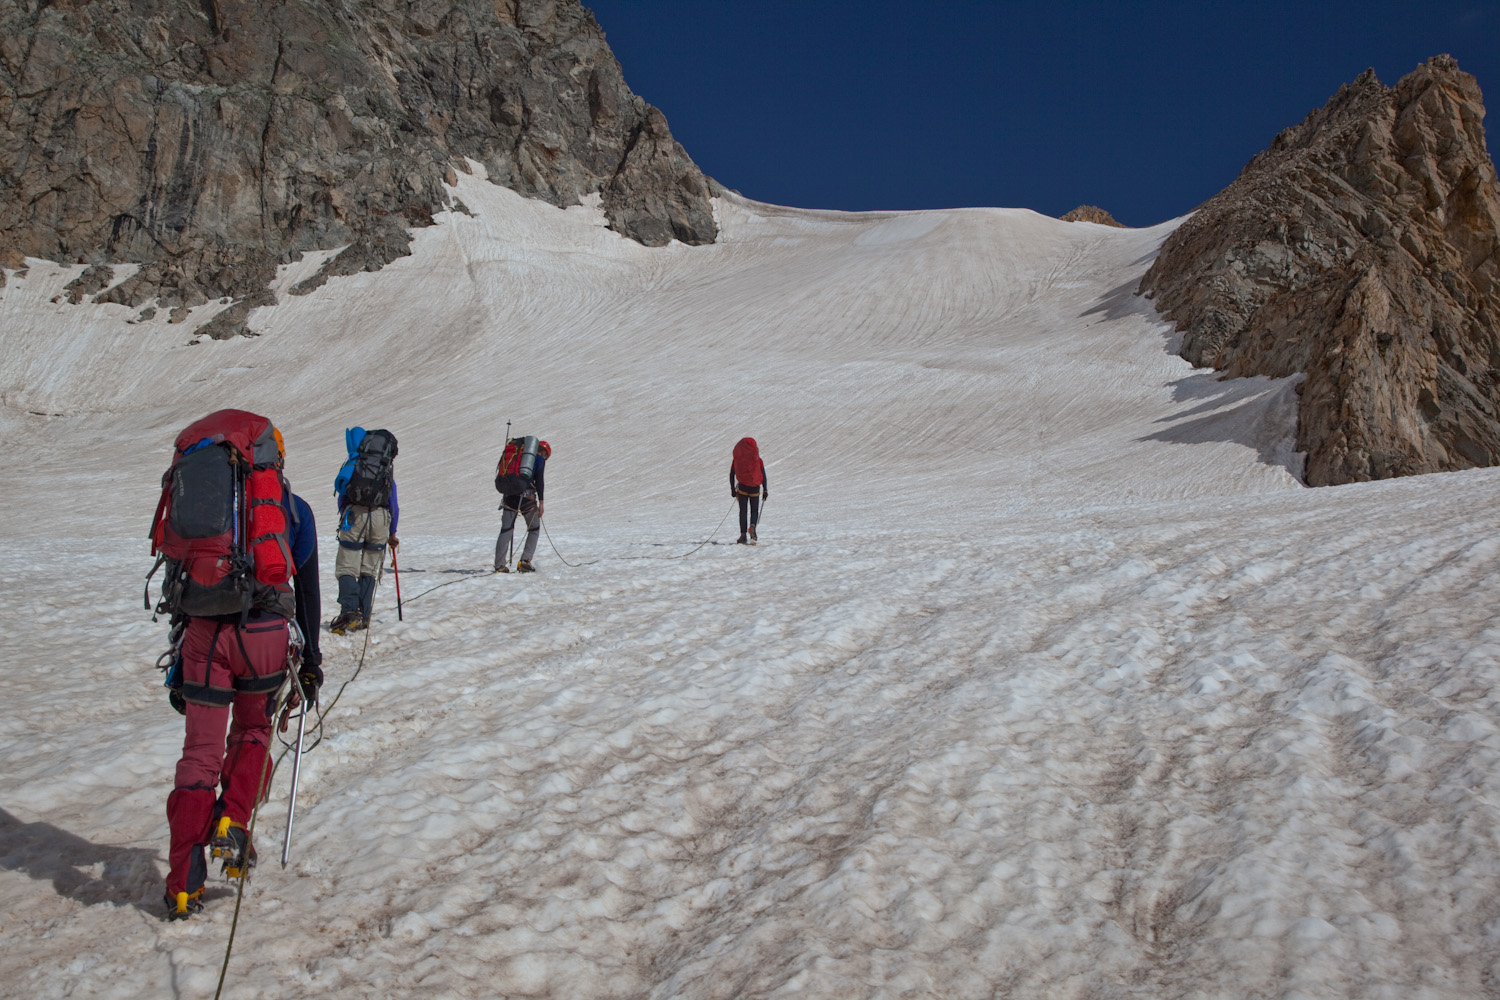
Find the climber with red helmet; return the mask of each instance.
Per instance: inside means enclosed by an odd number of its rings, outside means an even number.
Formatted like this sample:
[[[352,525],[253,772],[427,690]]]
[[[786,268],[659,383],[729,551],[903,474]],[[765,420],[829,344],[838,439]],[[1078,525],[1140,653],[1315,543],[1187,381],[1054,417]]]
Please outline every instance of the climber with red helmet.
[[[510,572],[509,557],[517,514],[524,518],[528,530],[521,558],[516,567],[516,572],[527,573],[535,571],[532,561],[539,540],[544,506],[544,467],[552,452],[549,443],[530,436],[511,439],[507,442],[497,468],[495,487],[501,494],[502,528],[496,543],[494,572]]]

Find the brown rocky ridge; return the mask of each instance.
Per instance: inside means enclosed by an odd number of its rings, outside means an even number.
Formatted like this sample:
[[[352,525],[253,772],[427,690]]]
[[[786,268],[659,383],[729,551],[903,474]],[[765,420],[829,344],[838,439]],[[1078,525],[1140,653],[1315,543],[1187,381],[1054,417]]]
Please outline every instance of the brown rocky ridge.
[[[1182,333],[1181,355],[1195,365],[1217,368],[1225,377],[1306,375],[1299,391],[1298,449],[1306,453],[1305,482],[1314,486],[1493,465],[1500,461],[1500,209],[1494,165],[1485,144],[1483,97],[1475,80],[1446,55],[1432,58],[1388,89],[1369,70],[1252,159],[1231,185],[1202,206],[1169,237],[1139,286]]]
[[[710,243],[718,235],[709,201],[714,187],[672,137],[662,114],[631,92],[591,13],[577,0],[368,0],[357,5],[247,0],[0,0],[0,266],[17,268],[25,256],[92,265],[69,290],[74,301],[110,286],[112,262],[144,265],[103,299],[134,306],[182,308],[226,296],[236,300],[206,331],[219,338],[242,332],[249,308],[270,302],[275,268],[309,250],[346,247],[301,292],[335,275],[375,269],[409,252],[409,228],[430,225],[435,212],[451,207],[443,185],[469,158],[484,164],[492,181],[563,207],[598,192],[611,228],[648,245]]]
[[[1126,228],[1113,217],[1108,211],[1096,206],[1084,204],[1078,206],[1060,217],[1060,221],[1071,222],[1087,222],[1121,228]]]

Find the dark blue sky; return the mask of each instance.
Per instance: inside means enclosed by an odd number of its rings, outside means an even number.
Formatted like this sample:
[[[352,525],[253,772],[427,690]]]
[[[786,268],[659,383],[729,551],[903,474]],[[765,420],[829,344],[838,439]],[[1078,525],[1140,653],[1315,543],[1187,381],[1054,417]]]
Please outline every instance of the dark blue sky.
[[[600,22],[633,90],[664,111],[678,140],[708,174],[751,198],[785,205],[853,210],[980,206],[1025,207],[1056,216],[1081,203],[1100,204],[1127,225],[1150,225],[1186,212],[1230,183],[1249,158],[1370,65],[1388,86],[1433,54],[1450,52],[1500,107],[1500,3],[1433,0],[1355,3],[1239,3],[976,2],[972,0],[584,0]]]

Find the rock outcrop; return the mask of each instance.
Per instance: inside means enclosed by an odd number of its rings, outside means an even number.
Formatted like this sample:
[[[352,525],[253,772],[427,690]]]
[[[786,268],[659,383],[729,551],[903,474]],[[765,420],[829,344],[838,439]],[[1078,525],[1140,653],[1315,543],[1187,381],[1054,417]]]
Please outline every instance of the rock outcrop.
[[[1113,217],[1108,211],[1096,206],[1084,204],[1077,207],[1060,217],[1060,221],[1071,222],[1087,222],[1121,228],[1126,228]]]
[[[241,332],[249,308],[267,301],[275,267],[308,250],[346,247],[307,288],[331,275],[378,268],[409,251],[409,228],[427,225],[446,204],[443,183],[468,157],[484,164],[492,181],[563,207],[597,192],[612,228],[647,245],[712,243],[717,234],[710,203],[713,186],[671,136],[664,116],[629,90],[596,22],[579,0],[373,0],[355,5],[276,0],[0,0],[0,266],[18,267],[25,255],[98,266],[126,262],[145,265],[105,298],[133,305],[190,306],[229,295],[236,300],[209,332],[219,337]]]
[[[1308,455],[1304,479],[1314,486],[1500,464],[1500,207],[1495,168],[1485,144],[1482,96],[1476,81],[1447,56],[1437,56],[1387,89],[1369,70],[1250,161],[1236,181],[1205,204],[1168,238],[1140,286],[1183,334],[1182,355],[1196,365],[1220,369],[1228,376],[1303,374],[1297,447]]]

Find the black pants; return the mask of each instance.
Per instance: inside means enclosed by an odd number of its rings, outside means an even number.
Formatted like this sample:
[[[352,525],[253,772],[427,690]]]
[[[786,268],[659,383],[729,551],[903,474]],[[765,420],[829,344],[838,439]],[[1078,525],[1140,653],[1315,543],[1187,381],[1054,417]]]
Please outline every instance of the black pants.
[[[747,495],[735,493],[739,504],[739,522],[741,535],[746,535],[748,526],[758,525],[760,498],[759,494]]]

